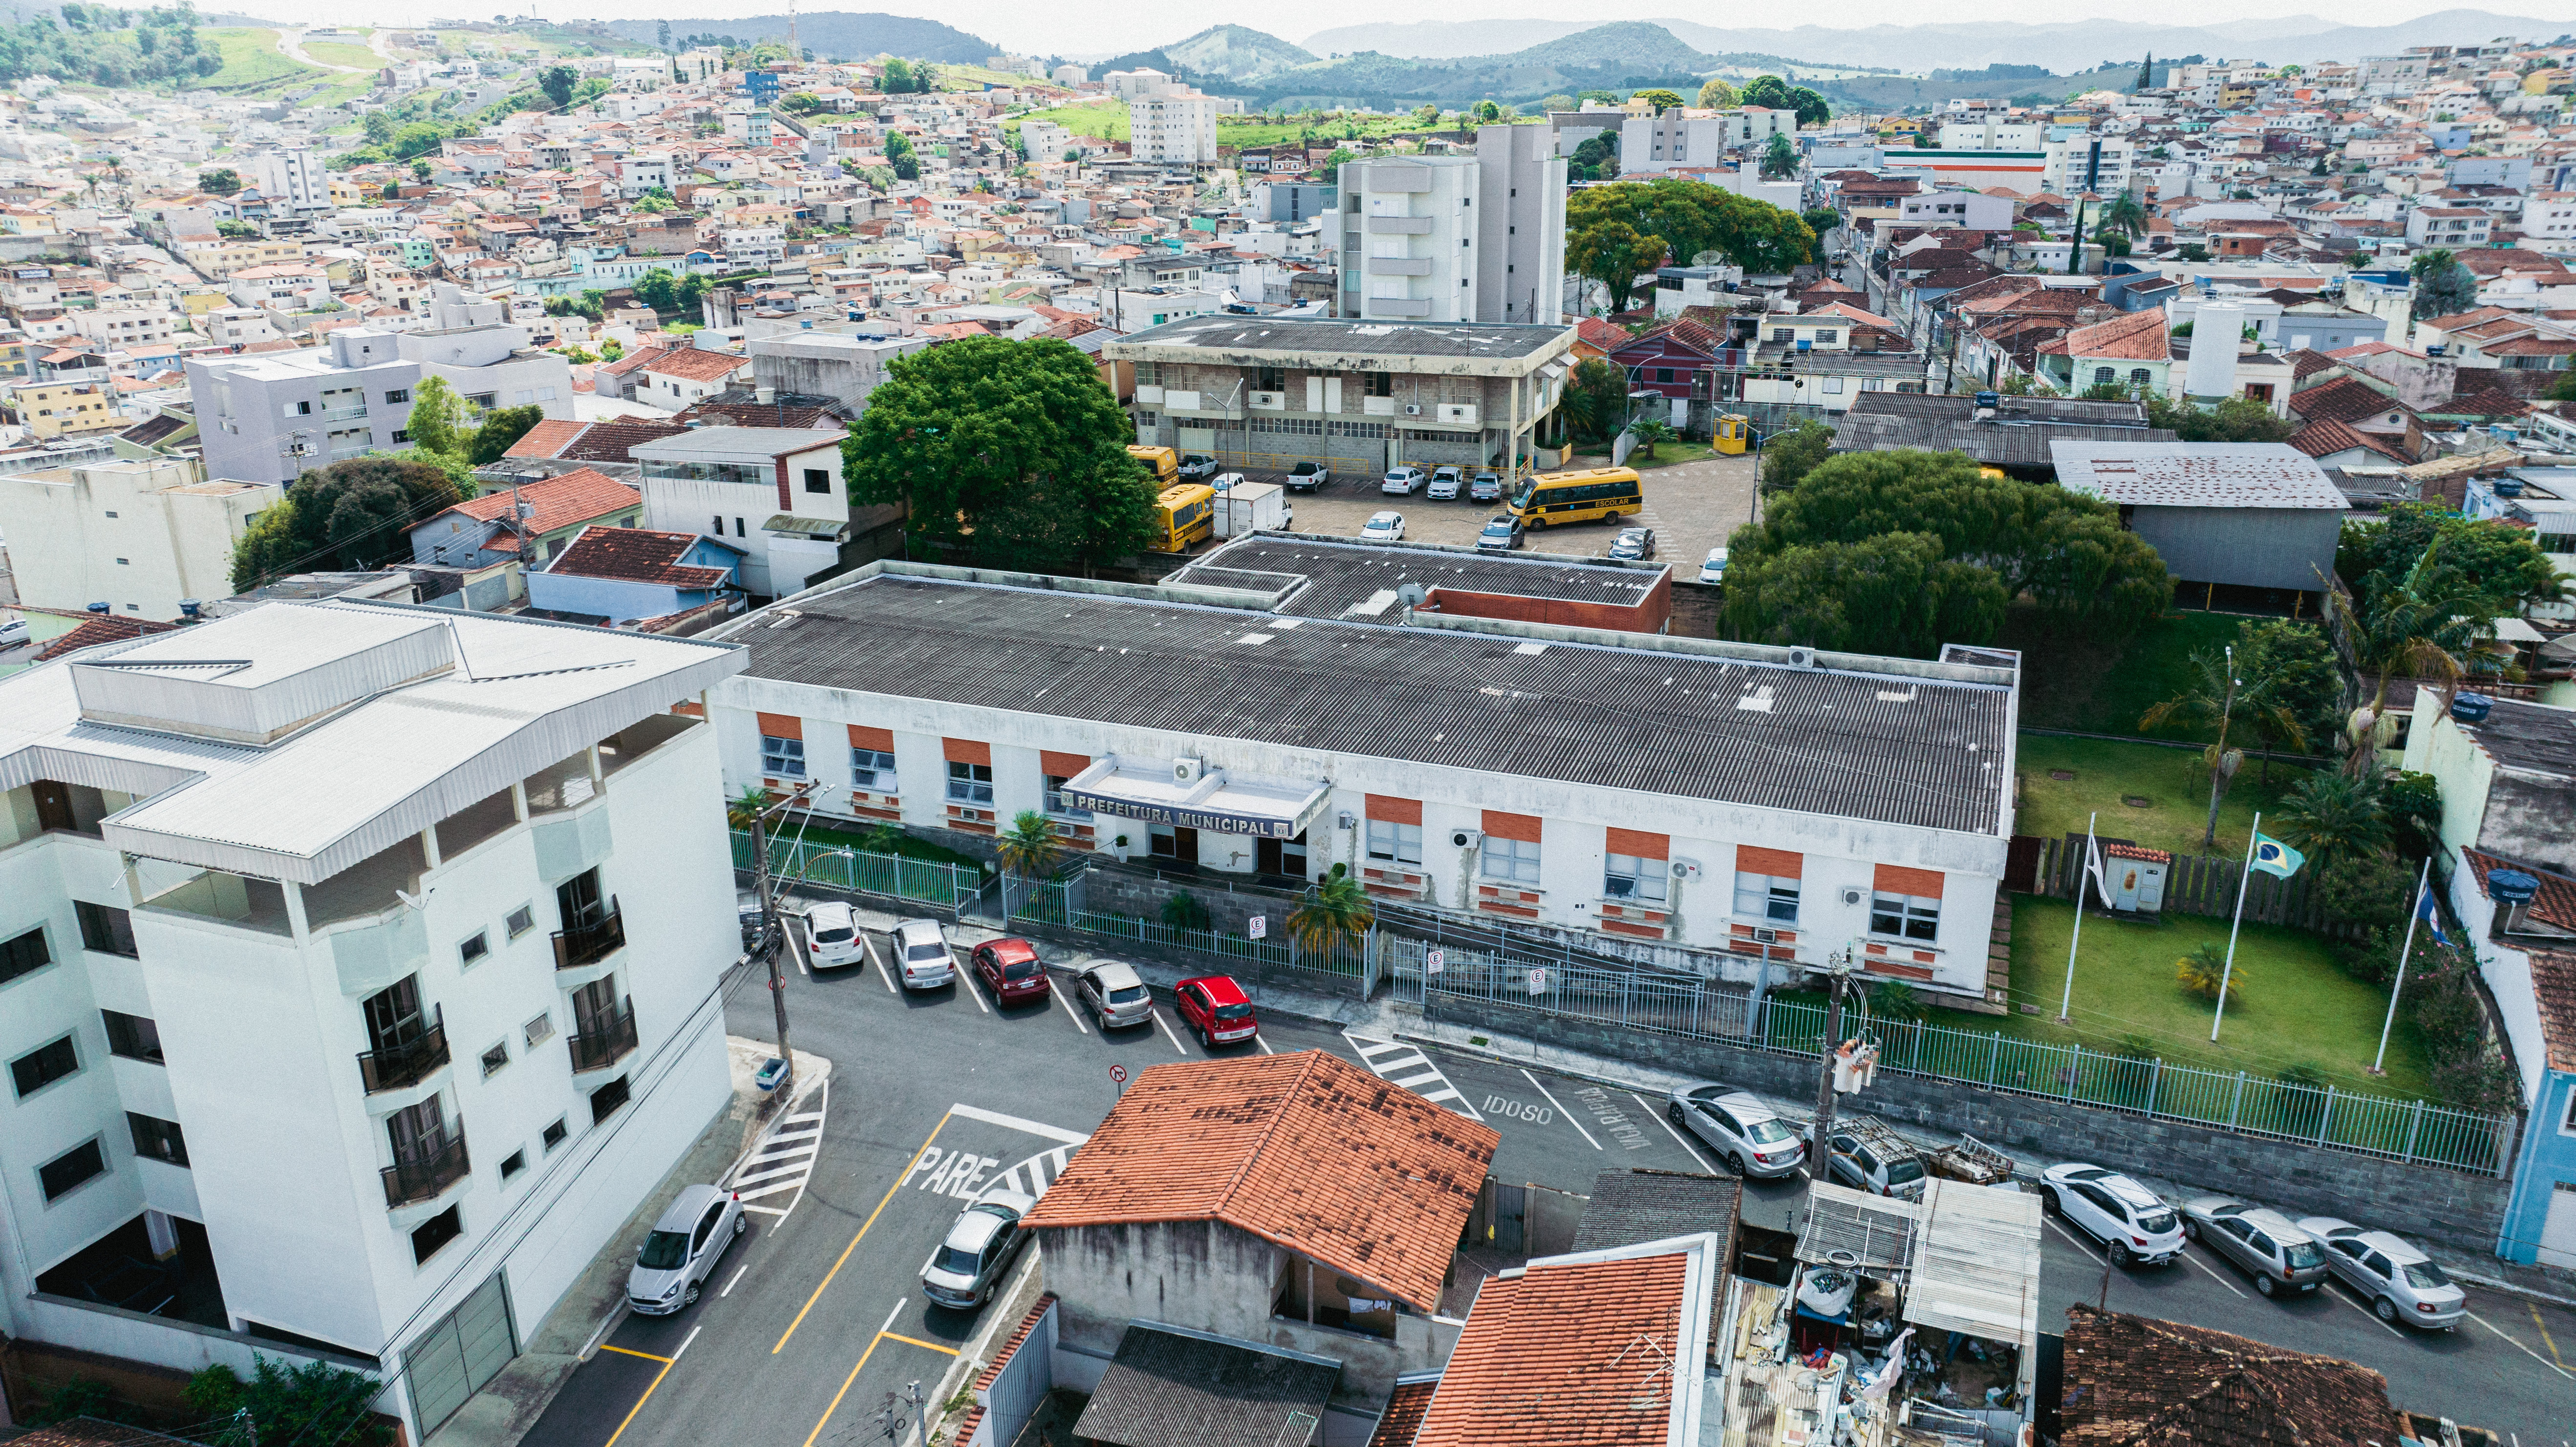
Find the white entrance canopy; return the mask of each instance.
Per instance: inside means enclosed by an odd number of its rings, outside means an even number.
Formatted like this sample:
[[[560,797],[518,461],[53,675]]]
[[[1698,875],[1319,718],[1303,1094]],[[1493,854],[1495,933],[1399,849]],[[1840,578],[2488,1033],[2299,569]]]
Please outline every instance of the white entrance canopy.
[[[1330,782],[1311,780],[1282,784],[1236,782],[1226,770],[1201,768],[1196,760],[1148,761],[1105,755],[1065,784],[1061,792],[1069,802],[1097,813],[1177,827],[1285,840],[1298,838],[1323,812],[1330,798]]]

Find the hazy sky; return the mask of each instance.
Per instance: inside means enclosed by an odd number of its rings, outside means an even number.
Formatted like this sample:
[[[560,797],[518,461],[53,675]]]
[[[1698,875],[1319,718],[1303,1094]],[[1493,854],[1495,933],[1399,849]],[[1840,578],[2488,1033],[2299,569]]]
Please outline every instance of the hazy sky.
[[[878,11],[937,19],[1021,53],[1111,53],[1168,43],[1228,19],[1299,42],[1319,30],[1354,24],[1510,16],[1603,21],[1677,16],[1713,25],[1786,26],[1819,14],[1795,9],[1714,14],[1668,0],[1568,0],[1562,7],[1518,2],[1487,8],[1411,0],[1308,0],[1293,7],[1209,5],[1202,0],[1123,0],[1113,5],[1007,0],[815,0],[802,8]],[[1952,0],[1935,14],[1908,0],[1853,0],[1828,12],[1836,27],[1974,20],[2066,21],[2092,16],[2188,24],[2330,12],[2334,24],[2385,25],[2448,7],[2419,0],[2346,0],[2324,7],[2311,0],[2166,0],[2146,11],[2125,0],[2077,0],[2043,10],[2015,0]],[[783,12],[785,0],[578,0],[539,0],[535,12],[543,18],[691,18]],[[343,0],[259,0],[241,6],[246,12],[312,24],[353,21],[352,7]],[[371,23],[422,24],[435,17],[477,12],[452,1],[382,0],[356,9]],[[2576,4],[2546,0],[2482,0],[2473,8],[2545,18],[2576,28]],[[199,0],[202,9],[223,9],[222,0]]]

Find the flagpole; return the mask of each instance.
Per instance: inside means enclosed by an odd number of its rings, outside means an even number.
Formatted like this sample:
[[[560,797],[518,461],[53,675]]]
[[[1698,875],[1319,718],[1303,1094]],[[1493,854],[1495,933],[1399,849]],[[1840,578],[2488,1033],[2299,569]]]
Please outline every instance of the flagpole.
[[[2079,861],[2074,928],[2072,933],[2059,1023],[2069,1023],[2071,1008],[2071,991],[2084,908],[2083,895],[2087,887],[2088,873],[2091,866],[2095,825],[2098,818],[2098,810],[2088,816],[2085,859]]]
[[[2213,1023],[2211,1042],[2216,1043],[2222,1022],[2226,994],[2232,974],[2233,953],[2236,946],[2245,896],[2250,886],[2250,866],[2259,832],[2260,813],[2256,810],[2251,828],[2245,862],[2240,877],[2240,886],[2232,920],[2230,936]]]
[[[2383,1074],[2384,1053],[2403,983],[2413,935],[2425,903],[2424,893],[2429,880],[2429,853],[2419,873],[2419,886],[2410,903],[2408,926],[2378,1048],[2370,1073],[2377,1075]]]

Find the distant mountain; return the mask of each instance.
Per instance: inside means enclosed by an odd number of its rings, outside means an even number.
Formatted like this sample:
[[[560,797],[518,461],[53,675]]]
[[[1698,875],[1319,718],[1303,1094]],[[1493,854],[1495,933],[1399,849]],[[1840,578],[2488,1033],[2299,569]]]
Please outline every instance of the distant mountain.
[[[1003,48],[940,22],[888,14],[828,12],[801,13],[796,19],[799,44],[825,59],[857,60],[887,55],[955,64],[980,65]],[[673,37],[717,33],[747,42],[787,36],[789,17],[783,13],[760,16],[674,19],[668,22]],[[659,22],[655,20],[606,21],[606,27],[616,34],[649,45],[656,42]]]
[[[1819,26],[1778,29],[1720,27],[1679,19],[1652,22],[1695,50],[1716,56],[1736,52],[1803,57],[1811,64],[1894,68],[1920,74],[1934,68],[1976,69],[1995,63],[2043,65],[2058,73],[2089,71],[2104,62],[2193,53],[2274,61],[2350,60],[2416,45],[2482,43],[2503,35],[2548,40],[2576,28],[2566,19],[2543,20],[2456,8],[2385,26],[2349,26],[2313,16],[2249,19],[2202,27],[2091,19],[2062,23],[1966,22],[1844,29]],[[1305,48],[1326,55],[1372,49],[1391,57],[1444,61],[1478,57],[1515,46],[1534,46],[1572,34],[1580,27],[1566,22],[1496,20],[1335,27],[1307,37]]]
[[[1161,47],[1162,54],[1193,77],[1215,76],[1237,81],[1251,81],[1297,66],[1313,64],[1319,58],[1307,50],[1260,31],[1230,24],[1213,27],[1185,40]]]

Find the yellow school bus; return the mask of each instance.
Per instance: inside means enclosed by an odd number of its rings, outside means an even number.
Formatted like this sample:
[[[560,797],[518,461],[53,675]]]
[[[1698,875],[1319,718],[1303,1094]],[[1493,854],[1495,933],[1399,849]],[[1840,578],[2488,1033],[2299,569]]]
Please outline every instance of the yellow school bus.
[[[1169,447],[1130,444],[1126,450],[1148,469],[1157,487],[1168,487],[1178,480],[1178,456],[1174,449]]]
[[[1214,488],[1203,484],[1180,484],[1164,488],[1156,501],[1155,536],[1148,545],[1152,550],[1169,553],[1184,553],[1194,544],[1212,537]]]
[[[1531,529],[1597,520],[1613,520],[1642,510],[1641,481],[1638,471],[1624,466],[1570,471],[1524,477],[1507,502],[1510,513]]]

